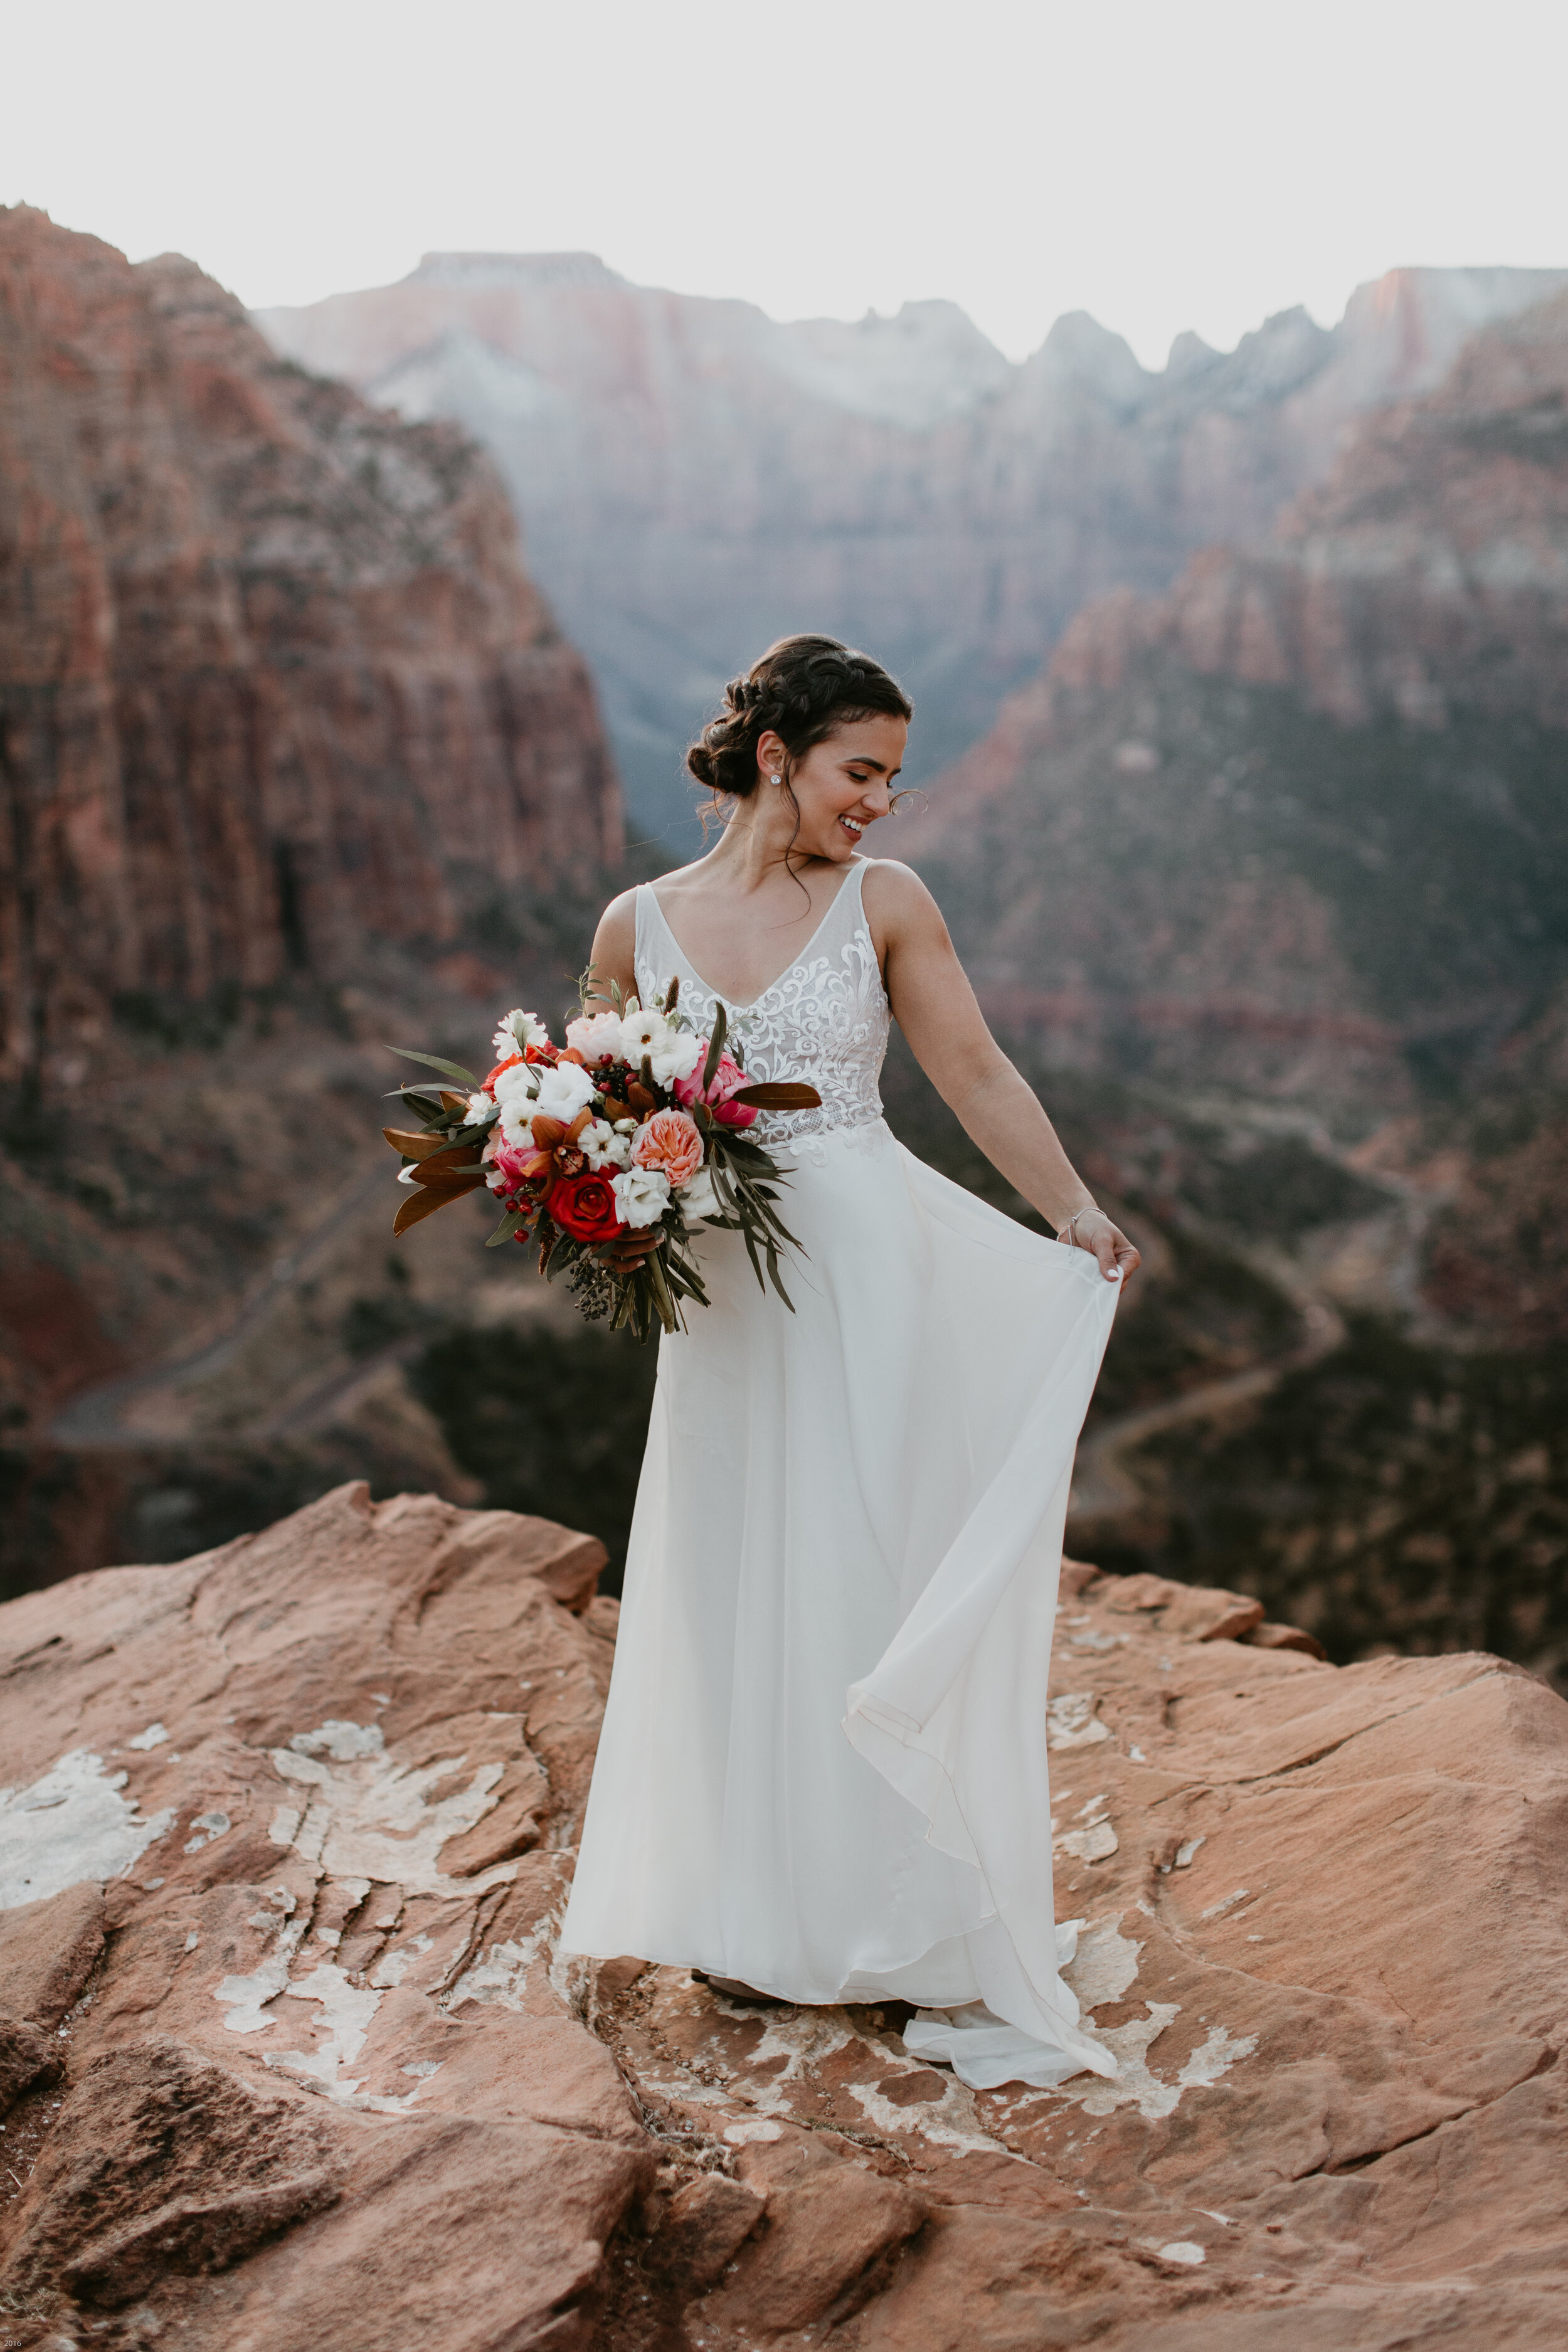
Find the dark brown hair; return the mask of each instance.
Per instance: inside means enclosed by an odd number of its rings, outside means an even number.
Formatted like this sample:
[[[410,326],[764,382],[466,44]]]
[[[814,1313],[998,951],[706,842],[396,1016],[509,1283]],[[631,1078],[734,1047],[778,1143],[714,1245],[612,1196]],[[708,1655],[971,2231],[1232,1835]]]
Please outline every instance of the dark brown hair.
[[[758,781],[756,746],[763,733],[772,730],[781,738],[792,763],[843,726],[880,714],[910,720],[913,704],[890,675],[870,656],[824,635],[802,635],[778,640],[740,677],[725,687],[723,710],[709,722],[686,755],[689,771],[718,798],[746,799],[755,791]]]

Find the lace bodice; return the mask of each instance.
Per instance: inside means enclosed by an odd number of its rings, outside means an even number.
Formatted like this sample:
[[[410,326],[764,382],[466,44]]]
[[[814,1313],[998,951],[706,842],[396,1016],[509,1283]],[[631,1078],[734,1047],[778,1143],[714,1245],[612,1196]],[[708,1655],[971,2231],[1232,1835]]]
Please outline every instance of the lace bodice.
[[[773,1150],[795,1146],[830,1131],[869,1128],[882,1119],[879,1081],[889,1036],[890,1013],[862,902],[863,862],[856,863],[799,959],[748,1005],[726,1004],[736,1058],[754,1081],[798,1080],[817,1087],[821,1108],[761,1115],[752,1131]],[[680,977],[679,1006],[700,1030],[709,1030],[719,999],[689,961],[665,919],[651,884],[637,890],[635,963],[638,994],[645,1003],[662,1001],[672,974]]]

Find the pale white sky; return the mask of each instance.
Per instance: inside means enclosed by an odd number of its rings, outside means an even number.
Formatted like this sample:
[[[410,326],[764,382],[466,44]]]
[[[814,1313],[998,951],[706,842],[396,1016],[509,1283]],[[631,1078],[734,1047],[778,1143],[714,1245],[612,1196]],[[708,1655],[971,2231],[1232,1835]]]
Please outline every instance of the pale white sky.
[[[1156,366],[1184,327],[1226,349],[1267,314],[1298,301],[1331,321],[1354,284],[1403,262],[1568,264],[1568,6],[1545,0],[0,0],[0,201],[28,201],[141,257],[171,247],[189,254],[253,305],[300,301],[403,276],[426,249],[591,249],[636,281],[755,300],[778,318],[894,310],[906,298],[950,296],[1015,357],[1031,350],[1062,310],[1087,308]]]

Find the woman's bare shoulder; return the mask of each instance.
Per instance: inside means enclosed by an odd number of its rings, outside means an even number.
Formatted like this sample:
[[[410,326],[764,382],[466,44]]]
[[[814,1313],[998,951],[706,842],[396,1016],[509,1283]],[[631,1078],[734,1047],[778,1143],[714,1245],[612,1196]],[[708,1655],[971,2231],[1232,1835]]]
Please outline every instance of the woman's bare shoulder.
[[[602,934],[607,928],[618,930],[629,925],[635,929],[637,887],[634,886],[619,893],[607,903],[600,916],[597,929]]]
[[[679,900],[695,887],[699,890],[711,887],[714,877],[710,856],[707,853],[686,865],[671,868],[657,877],[652,886],[662,900]],[[626,895],[635,899],[635,891]]]
[[[898,860],[863,856],[862,901],[874,931],[890,932],[910,926],[922,926],[942,920],[938,904],[923,879],[909,866]]]

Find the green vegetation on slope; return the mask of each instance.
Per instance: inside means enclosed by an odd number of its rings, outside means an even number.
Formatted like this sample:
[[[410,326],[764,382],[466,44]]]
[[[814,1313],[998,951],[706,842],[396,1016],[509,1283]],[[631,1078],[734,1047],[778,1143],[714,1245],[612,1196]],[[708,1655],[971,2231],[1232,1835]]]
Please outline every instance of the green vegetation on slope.
[[[1568,1348],[1468,1353],[1417,1346],[1384,1322],[1355,1318],[1342,1347],[1318,1363],[1289,1375],[1237,1426],[1184,1428],[1151,1440],[1135,1464],[1164,1513],[1164,1528],[1136,1542],[1097,1545],[1100,1564],[1117,1570],[1146,1569],[1254,1593],[1273,1617],[1306,1626],[1339,1662],[1381,1651],[1490,1650],[1546,1673],[1568,1691]]]

